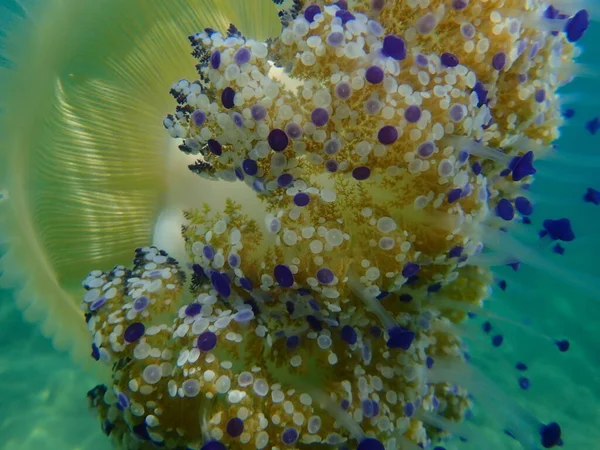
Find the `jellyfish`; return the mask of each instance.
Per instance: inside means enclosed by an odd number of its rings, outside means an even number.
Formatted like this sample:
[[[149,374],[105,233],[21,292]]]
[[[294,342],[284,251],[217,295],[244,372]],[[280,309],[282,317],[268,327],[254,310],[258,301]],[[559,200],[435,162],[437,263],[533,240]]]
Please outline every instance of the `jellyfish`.
[[[224,449],[327,448],[385,449],[506,448],[511,440],[524,449],[555,448],[569,441],[550,410],[538,415],[508,396],[493,380],[494,368],[507,364],[499,355],[472,362],[471,344],[489,337],[489,353],[505,345],[504,326],[522,328],[560,355],[569,352],[570,341],[498,314],[486,305],[514,285],[504,271],[525,269],[558,280],[584,295],[597,295],[593,274],[559,263],[579,232],[565,216],[534,217],[539,197],[533,182],[545,163],[566,159],[553,146],[565,121],[559,90],[573,79],[578,42],[589,25],[589,12],[540,2],[402,1],[256,2],[257,9],[207,4],[200,10],[182,2],[153,16],[155,5],[133,10],[146,21],[138,36],[135,21],[122,32],[136,36],[128,48],[93,52],[99,68],[81,68],[53,81],[46,122],[61,120],[63,134],[40,131],[40,171],[14,172],[6,190],[12,236],[30,236],[37,253],[16,247],[3,262],[9,280],[24,286],[20,299],[28,316],[45,315],[45,327],[59,345],[77,335],[74,353],[99,372],[102,382],[88,392],[89,403],[116,448]],[[18,190],[20,172],[34,178],[36,207],[50,216],[31,227],[23,190]],[[507,441],[490,441],[472,419],[479,409],[493,417],[493,426]],[[515,364],[522,392],[532,387],[526,362]],[[13,259],[41,261],[23,282],[23,266]],[[44,192],[57,196],[64,188],[65,201],[52,207]],[[596,190],[589,187],[581,203],[594,203]],[[246,17],[260,17],[266,26],[249,23]],[[199,10],[215,12],[214,18],[193,14]],[[56,289],[46,292],[44,274]],[[469,323],[484,318],[479,332]],[[78,291],[79,306],[66,295]],[[536,296],[521,291],[523,303]]]

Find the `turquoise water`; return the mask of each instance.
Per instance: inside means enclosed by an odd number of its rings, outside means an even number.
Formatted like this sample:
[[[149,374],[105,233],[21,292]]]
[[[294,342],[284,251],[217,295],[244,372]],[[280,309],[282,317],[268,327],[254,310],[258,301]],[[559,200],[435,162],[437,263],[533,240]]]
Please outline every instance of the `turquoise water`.
[[[525,268],[516,273],[507,268],[499,274],[508,280],[509,286],[505,294],[495,293],[490,302],[490,311],[526,324],[523,328],[489,319],[505,337],[504,345],[496,350],[483,333],[471,345],[472,358],[505,392],[544,421],[556,420],[562,425],[566,450],[593,449],[600,448],[600,358],[600,338],[597,333],[597,320],[600,316],[600,299],[597,286],[588,285],[589,289],[575,289],[557,277]],[[24,322],[8,292],[3,292],[0,305],[0,450],[30,450],[44,448],[61,450],[94,449],[100,450],[109,448],[95,418],[88,412],[85,392],[96,384],[90,375],[81,371],[68,355],[54,350],[49,341],[42,337],[36,326]],[[581,201],[587,187],[600,188],[600,174],[582,158],[567,172],[561,165],[549,163],[541,168],[533,191],[543,193],[544,200],[537,209],[533,221],[537,227],[545,216],[571,218],[577,238],[561,259],[566,266],[579,270],[592,280],[600,280],[599,253],[600,207]],[[593,136],[584,129],[585,122],[600,114],[600,95],[597,90],[598,77],[594,74],[577,80],[563,91],[572,95],[576,116],[568,122],[558,143],[562,154],[597,155],[600,135]],[[584,56],[578,61],[594,70],[600,58],[600,28],[596,26],[583,40]],[[474,421],[480,424],[482,433],[501,448],[517,448],[513,442],[493,429],[493,418],[480,416],[476,410]],[[518,360],[529,365],[530,390],[522,392],[517,385],[518,374],[513,367]],[[570,339],[571,350],[560,354],[553,344],[540,337],[539,333],[553,337]],[[472,327],[477,331],[483,319],[474,319]]]

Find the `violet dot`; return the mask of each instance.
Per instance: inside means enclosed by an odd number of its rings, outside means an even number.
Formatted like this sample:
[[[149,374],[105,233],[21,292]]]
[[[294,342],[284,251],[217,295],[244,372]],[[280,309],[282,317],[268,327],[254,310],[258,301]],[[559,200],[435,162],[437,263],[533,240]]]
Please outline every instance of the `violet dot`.
[[[134,301],[133,306],[133,310],[137,312],[144,310],[147,306],[149,302],[149,300],[147,296],[140,296]]]
[[[268,136],[268,142],[271,148],[275,151],[280,152],[284,150],[288,146],[289,142],[289,138],[283,130],[279,129],[272,129]]]
[[[121,406],[125,409],[129,407],[130,405],[129,399],[128,398],[126,394],[122,392],[121,391],[118,395],[118,401]]]
[[[419,156],[423,158],[427,158],[431,156],[433,154],[434,150],[434,144],[431,142],[427,141],[419,145],[418,149],[417,147],[417,152]]]
[[[242,171],[239,167],[236,167],[234,170],[236,177],[241,181],[242,181],[246,178],[245,177]]]
[[[535,98],[536,102],[541,103],[545,100],[546,96],[546,93],[544,89],[538,89],[535,94]]]
[[[448,203],[452,204],[453,203],[460,199],[460,198],[462,194],[462,189],[458,188],[454,189],[452,189],[449,193],[447,197]]]
[[[344,40],[344,34],[341,32],[337,32],[337,31],[329,34],[326,39],[328,44],[335,47],[341,45]]]
[[[337,172],[338,168],[339,165],[338,165],[337,161],[330,159],[325,162],[325,167],[327,171],[333,173]]]
[[[296,206],[303,207],[309,204],[310,202],[310,197],[307,193],[301,192],[296,194],[295,195],[293,199],[293,200],[296,205]]]
[[[229,109],[230,109],[234,107],[234,103],[235,91],[230,87],[226,87],[223,91],[221,95],[221,101],[224,108]]]
[[[311,113],[311,120],[315,126],[320,127],[324,126],[328,123],[329,119],[329,114],[326,109],[320,107],[316,107]]]
[[[505,67],[506,61],[506,54],[503,52],[499,52],[494,55],[494,56],[492,60],[492,65],[494,69],[499,71],[501,70]]]
[[[380,67],[376,66],[370,66],[366,71],[365,76],[367,81],[372,84],[378,84],[382,82],[384,78],[384,73],[382,69]]]
[[[238,128],[242,128],[244,125],[244,121],[243,117],[240,113],[236,112],[233,112],[232,114],[232,118],[234,123]]]
[[[410,105],[405,111],[404,116],[406,120],[410,123],[414,123],[418,122],[421,117],[421,109],[416,105]]]
[[[361,401],[361,406],[364,416],[368,418],[373,417],[374,410],[373,403],[370,399],[365,399]]]
[[[443,53],[441,56],[441,64],[447,67],[454,67],[458,66],[459,62],[459,60],[457,56],[451,53]]]
[[[300,343],[300,339],[297,335],[293,335],[286,338],[286,347],[291,350],[297,348]]]
[[[321,268],[316,272],[316,277],[319,282],[323,284],[329,284],[333,282],[335,277],[334,273],[329,269],[327,268]]]
[[[321,8],[317,5],[310,5],[305,9],[304,16],[307,22],[311,23],[313,22],[316,15],[321,13]]]
[[[282,440],[284,444],[290,445],[296,442],[298,438],[298,432],[296,429],[292,428],[287,428],[282,434]]]
[[[414,276],[418,274],[420,270],[420,266],[416,263],[408,262],[408,263],[404,265],[402,272],[402,276],[408,278]]]
[[[210,152],[218,156],[222,155],[222,146],[217,140],[213,139],[209,139],[207,142],[207,145]]]
[[[197,315],[201,312],[202,306],[201,304],[197,303],[191,303],[186,307],[185,312],[186,316],[193,317]]]
[[[211,54],[210,61],[211,65],[213,69],[217,69],[220,67],[221,61],[221,55],[219,51],[220,50],[216,50]]]
[[[378,133],[378,139],[380,143],[386,145],[390,145],[394,143],[398,138],[398,132],[395,126],[387,125],[381,128]]]
[[[431,13],[428,13],[420,18],[417,22],[416,27],[418,33],[420,34],[427,35],[431,33],[437,25],[437,21],[435,15]]]
[[[280,175],[277,179],[277,184],[281,187],[287,187],[291,185],[293,181],[293,177],[290,173],[285,173]]]
[[[251,159],[245,159],[242,163],[242,167],[245,173],[251,176],[257,175],[256,174],[258,170],[258,165],[256,161]]]
[[[404,39],[397,35],[388,35],[384,38],[383,45],[383,54],[396,60],[404,60],[406,57],[406,45]]]
[[[451,5],[454,10],[462,10],[466,8],[469,0],[453,0]]]
[[[301,126],[295,122],[289,122],[286,126],[285,131],[289,138],[293,140],[296,140],[302,137],[303,133],[303,130]]]
[[[244,430],[244,425],[243,421],[239,418],[235,417],[235,418],[230,419],[228,423],[227,422],[226,430],[229,436],[233,437],[237,437],[241,435]]]
[[[224,275],[217,271],[213,271],[210,276],[211,280],[211,283],[214,288],[221,296],[225,297],[229,297],[231,293],[231,289],[230,284],[228,280]]]
[[[261,104],[256,104],[252,106],[250,110],[252,118],[256,121],[260,121],[266,118],[267,112],[266,108]]]
[[[291,287],[294,283],[294,278],[293,274],[288,266],[284,265],[277,265],[274,269],[274,276],[277,283],[283,287]]]
[[[237,64],[241,65],[249,62],[251,57],[251,53],[249,49],[244,47],[236,51],[234,55],[234,59]]]
[[[365,166],[360,166],[353,169],[352,173],[352,177],[357,180],[362,181],[367,179],[370,177],[371,169]]]
[[[215,440],[211,440],[211,441],[203,445],[200,449],[201,450],[226,450],[227,448],[224,444]]]
[[[425,55],[419,54],[415,57],[415,60],[416,64],[422,67],[426,67],[429,65],[429,61],[427,57]]]
[[[248,291],[252,291],[253,290],[253,286],[251,281],[247,278],[243,277],[244,278],[240,278],[240,284],[242,288]]]
[[[341,336],[344,341],[350,345],[356,344],[357,340],[357,334],[353,327],[349,325],[346,325],[342,327],[341,332]]]
[[[521,196],[517,197],[516,197],[514,202],[517,210],[521,215],[526,216],[531,215],[533,212],[533,206],[531,202],[526,198]]]
[[[125,330],[123,335],[125,342],[132,343],[137,341],[144,335],[145,331],[145,327],[141,322],[136,322],[129,325]]]
[[[338,83],[335,88],[335,94],[339,99],[344,100],[348,99],[352,94],[352,89],[351,84],[345,81],[341,81],[343,82]]]
[[[458,122],[462,121],[465,115],[465,109],[464,105],[460,104],[455,104],[450,108],[449,112],[449,116],[452,121],[457,123]]]
[[[496,215],[506,221],[511,221],[514,217],[514,209],[512,203],[504,198],[499,200],[498,204],[496,206]]]
[[[341,19],[343,25],[352,20],[355,20],[355,16],[353,14],[346,10],[342,10],[335,13],[335,16]]]
[[[213,247],[210,245],[205,245],[202,250],[203,254],[207,259],[212,260],[214,257],[215,253]]]
[[[102,307],[106,302],[106,298],[103,296],[93,302],[90,306],[90,311],[95,311]]]
[[[381,11],[383,8],[385,4],[385,0],[371,0],[371,9],[374,11]]]
[[[192,122],[193,122],[195,126],[200,127],[205,123],[206,119],[206,115],[204,111],[200,110],[196,110],[191,114]]]
[[[216,346],[217,342],[217,337],[215,333],[209,331],[205,331],[198,336],[197,341],[197,347],[202,351],[207,352],[211,350]]]

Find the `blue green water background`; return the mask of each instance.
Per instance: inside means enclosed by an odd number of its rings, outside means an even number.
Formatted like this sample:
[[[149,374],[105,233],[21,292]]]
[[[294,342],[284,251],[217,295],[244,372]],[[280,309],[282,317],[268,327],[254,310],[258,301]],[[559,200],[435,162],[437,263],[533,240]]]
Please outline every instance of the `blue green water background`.
[[[509,281],[507,293],[494,295],[489,307],[500,315],[532,322],[528,328],[553,337],[571,339],[571,350],[563,355],[549,342],[518,327],[491,321],[505,336],[505,344],[496,350],[484,335],[470,345],[473,358],[509,397],[515,398],[543,421],[556,420],[564,427],[564,450],[600,450],[600,297],[591,291],[600,292],[600,207],[581,201],[587,187],[600,188],[600,170],[587,165],[584,155],[594,155],[600,159],[600,134],[593,136],[585,130],[585,123],[600,113],[599,77],[592,74],[577,80],[561,92],[578,97],[571,103],[577,113],[565,128],[559,142],[561,154],[576,153],[581,158],[568,169],[556,164],[543,164],[534,191],[544,194],[545,202],[536,209],[532,226],[538,228],[543,218],[570,217],[578,238],[563,256],[552,259],[589,275],[591,280],[589,292],[573,289],[558,278],[523,267],[516,275],[509,269],[503,270]],[[94,385],[94,380],[71,361],[68,355],[54,350],[50,342],[41,335],[36,326],[24,322],[11,297],[11,291],[0,295],[0,450],[7,450],[101,450],[111,448],[95,419],[88,411],[85,393]],[[579,62],[591,71],[598,70],[600,57],[600,26],[595,26],[582,42],[585,51]],[[481,428],[481,433],[490,439],[490,448],[517,448],[510,440],[493,428],[494,418],[476,411],[474,420]],[[513,366],[516,361],[525,361],[530,367],[531,389],[526,392],[519,389],[516,379],[518,375]],[[481,320],[476,318],[471,329],[477,330]]]

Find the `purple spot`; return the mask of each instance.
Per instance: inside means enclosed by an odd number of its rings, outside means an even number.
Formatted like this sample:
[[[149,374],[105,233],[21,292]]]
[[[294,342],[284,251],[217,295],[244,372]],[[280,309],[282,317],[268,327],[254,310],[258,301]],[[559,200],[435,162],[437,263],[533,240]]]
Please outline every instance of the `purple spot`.
[[[144,335],[145,331],[145,327],[141,322],[136,322],[129,325],[125,330],[123,335],[125,342],[132,343],[137,341]]]
[[[506,63],[506,54],[503,52],[499,52],[494,55],[494,56],[492,60],[492,65],[494,69],[500,71],[505,67]]]
[[[197,315],[201,312],[202,306],[201,304],[195,303],[191,303],[186,307],[185,312],[186,316],[193,317]]]
[[[249,62],[251,57],[251,53],[249,49],[244,47],[236,51],[234,55],[234,59],[237,64],[241,65]]]
[[[281,187],[287,187],[291,185],[293,181],[293,177],[290,173],[285,173],[278,176],[277,180],[277,184]]]
[[[509,200],[503,198],[497,203],[495,211],[496,211],[496,215],[506,221],[511,221],[514,217],[514,210],[513,206]]]
[[[230,87],[226,87],[223,91],[221,95],[221,101],[224,108],[229,109],[230,109],[234,107],[234,103],[235,91]]]
[[[217,342],[217,337],[215,333],[209,331],[205,331],[198,336],[197,343],[197,347],[202,351],[207,352],[211,350],[216,346]]]
[[[270,146],[274,151],[279,152],[283,151],[288,146],[289,142],[289,138],[283,130],[279,129],[273,129],[268,136],[268,142]]]
[[[284,265],[277,265],[274,269],[274,277],[278,284],[283,287],[291,287],[294,283],[294,278],[293,274],[288,266]]]
[[[196,127],[200,127],[205,123],[206,119],[206,115],[204,111],[200,110],[196,110],[191,114],[192,121]]]
[[[221,61],[221,56],[220,51],[216,50],[211,54],[210,61],[211,65],[213,69],[217,69],[220,67]]]
[[[140,296],[134,301],[132,309],[137,312],[143,311],[148,305],[149,301],[148,297],[144,296]]]
[[[316,277],[319,282],[323,284],[329,284],[333,282],[335,277],[334,273],[329,269],[327,268],[321,268],[316,272]]]
[[[252,118],[256,121],[260,121],[265,119],[267,115],[267,111],[265,107],[261,104],[254,104],[250,109],[251,114]]]
[[[410,105],[405,111],[404,116],[406,120],[410,123],[416,123],[421,117],[421,110],[418,106],[414,105]]]
[[[217,140],[213,139],[209,139],[207,142],[207,145],[210,152],[218,156],[222,155],[222,146]]]
[[[320,127],[324,126],[328,123],[329,119],[329,114],[326,109],[318,107],[314,109],[311,113],[311,120],[315,126]]]
[[[226,427],[227,434],[232,437],[237,437],[241,435],[243,433],[244,429],[244,424],[242,420],[239,418],[235,417],[231,419],[230,419]]]
[[[384,73],[382,69],[380,67],[376,66],[370,66],[366,71],[365,76],[367,81],[372,84],[378,84],[382,82],[384,78]]]
[[[451,53],[443,53],[441,56],[441,61],[442,65],[443,65],[450,68],[458,66],[459,62],[459,60],[457,56]]]
[[[378,132],[378,138],[379,142],[385,145],[390,145],[394,143],[398,138],[398,131],[395,126],[387,125],[381,128]]]
[[[383,54],[396,60],[404,60],[406,57],[406,45],[404,39],[397,35],[388,35],[384,38],[383,45]]]
[[[213,271],[210,276],[211,280],[211,283],[216,291],[223,297],[229,297],[231,293],[231,289],[230,284],[228,280],[224,275],[217,271]]]
[[[257,162],[251,159],[245,159],[242,163],[242,167],[245,173],[251,176],[253,176],[257,174],[258,168]]]
[[[293,140],[296,140],[302,137],[303,133],[303,131],[302,127],[298,124],[294,122],[289,122],[286,126],[285,131],[288,136]]]
[[[352,174],[353,178],[354,178],[359,181],[367,180],[370,176],[371,171],[368,167],[364,166],[360,166],[353,169]]]
[[[408,278],[417,275],[420,271],[420,266],[415,263],[409,262],[404,265],[402,272],[402,276]]]
[[[321,13],[321,8],[317,5],[310,5],[305,9],[304,16],[307,22],[311,23],[313,22],[316,15]]]
[[[395,326],[388,330],[389,338],[386,344],[389,348],[399,348],[404,350],[408,350],[412,344],[415,337],[415,333],[405,328],[399,326]]]
[[[295,194],[293,200],[296,206],[303,207],[309,204],[310,202],[310,196],[304,192],[300,192],[300,193]]]

